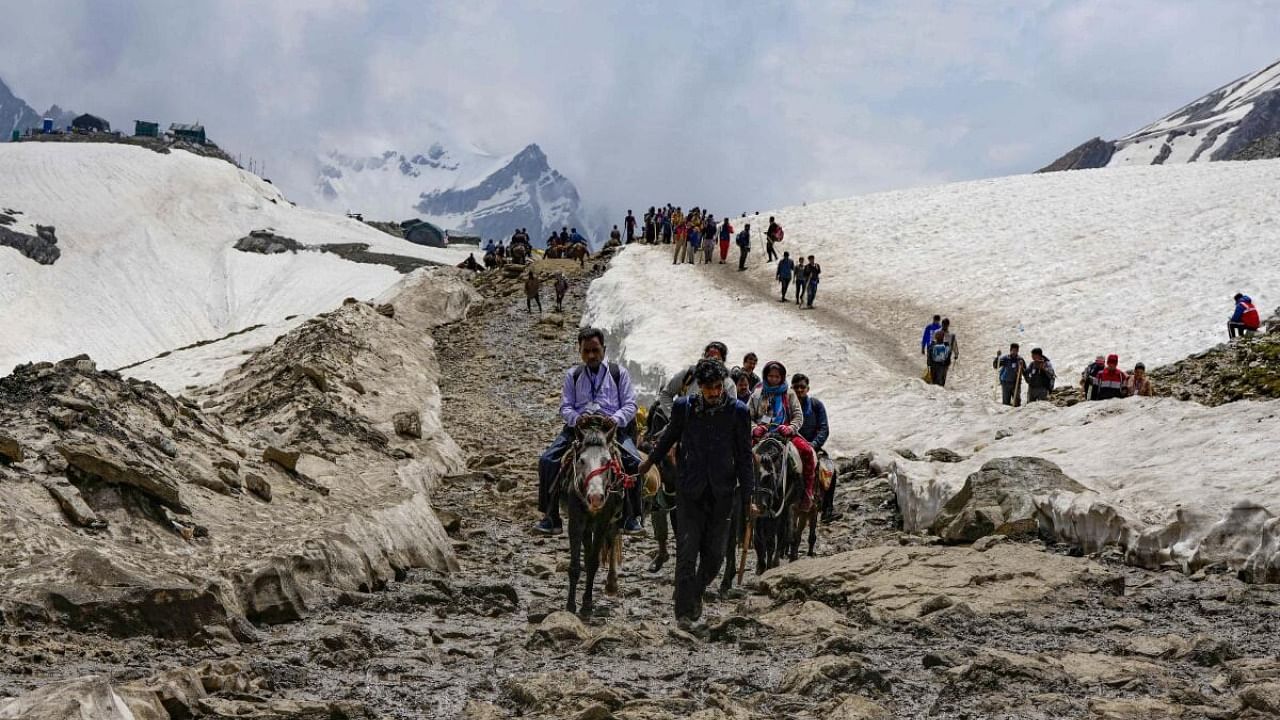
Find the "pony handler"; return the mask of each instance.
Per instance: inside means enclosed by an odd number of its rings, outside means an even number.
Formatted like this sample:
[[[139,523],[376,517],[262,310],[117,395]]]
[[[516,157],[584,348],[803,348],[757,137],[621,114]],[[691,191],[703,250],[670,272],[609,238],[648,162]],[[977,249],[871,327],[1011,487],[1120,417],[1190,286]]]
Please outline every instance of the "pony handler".
[[[701,617],[703,594],[718,572],[724,560],[728,520],[735,495],[750,499],[754,488],[750,419],[745,405],[724,391],[728,371],[719,359],[705,358],[695,366],[694,377],[700,391],[696,395],[675,399],[670,421],[649,457],[641,463],[638,472],[645,474],[678,443],[680,444],[676,490],[677,550],[674,602],[675,616],[682,627],[689,627]],[[752,501],[748,510],[754,515],[758,510]]]

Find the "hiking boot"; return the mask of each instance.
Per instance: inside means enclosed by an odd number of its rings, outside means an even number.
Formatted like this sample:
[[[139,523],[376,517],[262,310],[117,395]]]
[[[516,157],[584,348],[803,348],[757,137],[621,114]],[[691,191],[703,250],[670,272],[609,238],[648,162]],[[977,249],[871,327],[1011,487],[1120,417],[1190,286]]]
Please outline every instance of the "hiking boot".
[[[622,530],[623,533],[630,535],[644,534],[644,529],[641,525],[639,520],[637,517],[633,517],[624,522]]]
[[[534,531],[546,535],[556,535],[563,532],[563,528],[562,524],[554,521],[549,517],[545,517],[534,526]]]

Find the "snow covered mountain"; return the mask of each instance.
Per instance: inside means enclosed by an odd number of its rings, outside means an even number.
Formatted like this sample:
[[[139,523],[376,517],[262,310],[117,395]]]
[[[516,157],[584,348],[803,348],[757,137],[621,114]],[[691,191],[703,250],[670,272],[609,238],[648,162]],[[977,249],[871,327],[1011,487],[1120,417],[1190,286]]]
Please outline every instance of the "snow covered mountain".
[[[1036,498],[1045,526],[1090,550],[1116,542],[1131,560],[1152,566],[1170,561],[1194,568],[1211,562],[1280,572],[1280,490],[1273,457],[1280,448],[1280,401],[1238,402],[1213,408],[1163,397],[1084,403],[1066,409],[1039,402],[1018,409],[1001,406],[991,360],[1016,341],[1025,353],[1040,346],[1056,366],[1058,387],[1074,386],[1084,364],[1098,354],[1118,353],[1123,367],[1168,363],[1224,341],[1234,292],[1248,292],[1267,313],[1280,304],[1280,244],[1258,241],[1280,234],[1280,208],[1273,200],[1280,178],[1280,159],[1246,163],[1208,163],[1120,168],[1107,172],[1027,175],[872,195],[771,211],[787,231],[779,251],[815,256],[823,270],[814,311],[779,302],[774,267],[753,254],[745,274],[728,265],[673,265],[663,247],[629,246],[590,288],[584,323],[606,329],[611,358],[626,365],[645,392],[697,357],[709,339],[727,343],[733,365],[749,350],[809,376],[814,394],[825,402],[832,430],[826,448],[834,455],[870,451],[890,474],[908,531],[925,530],[970,474],[995,457],[1034,456],[1049,459],[1092,492],[1054,494]],[[921,330],[935,312],[951,317],[959,354],[944,389],[922,383]],[[963,463],[912,460],[939,446],[961,454]]]
[[[273,326],[280,333],[318,313],[336,308],[346,297],[373,298],[401,280],[404,265],[422,261],[453,264],[467,257],[464,251],[415,246],[347,218],[293,206],[276,187],[223,161],[177,150],[165,155],[138,147],[113,144],[23,142],[0,144],[0,228],[32,245],[40,239],[36,225],[56,228],[56,259],[44,265],[19,249],[0,242],[0,367],[89,353],[102,367],[115,367],[259,325]],[[259,251],[236,249],[252,232]]]
[[[21,98],[16,97],[0,77],[0,137],[0,141],[8,141],[13,130],[24,131],[29,128],[39,128],[44,117],[51,117],[58,128],[70,124],[76,113],[63,110],[55,104],[43,114],[39,114]]]
[[[588,232],[578,191],[570,180],[551,168],[544,153],[535,143],[512,155],[495,156],[461,143],[463,151],[436,143],[424,153],[406,154],[391,150],[373,156],[357,157],[333,152],[322,158],[311,204],[336,212],[359,212],[369,219],[398,220],[416,216],[458,233],[496,239],[508,237],[516,227],[527,227],[536,242],[566,225]]]
[[[1076,169],[1226,160],[1261,159],[1280,157],[1280,60],[1264,69],[1223,86],[1151,124],[1117,140],[1109,141],[1095,138],[1079,146],[1044,168],[1040,172]]]

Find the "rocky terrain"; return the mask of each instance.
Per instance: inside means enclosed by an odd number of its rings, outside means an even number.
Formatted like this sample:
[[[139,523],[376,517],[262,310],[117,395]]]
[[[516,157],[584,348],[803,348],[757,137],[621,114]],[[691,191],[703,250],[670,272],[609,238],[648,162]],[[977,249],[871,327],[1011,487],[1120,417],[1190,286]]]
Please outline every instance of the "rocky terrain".
[[[1264,324],[1260,333],[1225,343],[1182,360],[1153,370],[1150,375],[1157,395],[1195,401],[1207,405],[1219,405],[1240,400],[1280,398],[1280,308]]]
[[[20,534],[27,541],[101,548],[128,527],[146,548],[222,542],[221,551],[195,554],[186,578],[211,577],[229,559],[246,560],[222,505],[247,515],[267,510],[282,536],[323,524],[324,508],[345,497],[342,513],[369,514],[389,495],[413,487],[446,533],[436,556],[390,561],[363,583],[320,581],[325,564],[352,551],[352,535],[329,528],[270,564],[293,569],[299,588],[316,581],[301,607],[291,606],[276,580],[257,584],[279,612],[170,632],[153,617],[134,615],[126,633],[75,621],[66,604],[33,601],[62,577],[5,567],[0,591],[27,599],[0,624],[0,699],[0,718],[180,718],[702,718],[1264,718],[1280,713],[1280,641],[1269,631],[1280,619],[1280,590],[1207,569],[1194,574],[1129,567],[1112,547],[1090,555],[1040,536],[1030,493],[1072,483],[1051,462],[1010,457],[984,464],[926,534],[904,534],[893,493],[893,470],[860,457],[841,459],[840,521],[823,528],[816,556],[755,576],[728,598],[710,597],[704,622],[684,633],[671,616],[672,567],[647,571],[657,545],[650,536],[625,540],[620,595],[604,600],[591,618],[563,613],[567,540],[533,536],[536,458],[555,431],[560,373],[575,360],[573,339],[587,285],[596,271],[567,261],[539,261],[535,273],[566,272],[572,285],[564,313],[526,313],[519,279],[500,270],[474,277],[475,297],[463,288],[445,295],[412,287],[386,307],[354,303],[305,325],[253,356],[243,369],[185,401],[91,368],[86,359],[21,372],[0,382],[0,429],[16,436],[1,444],[0,489],[42,499],[45,528]],[[200,484],[166,474],[165,438],[176,444],[180,457],[231,459],[222,448],[243,446],[238,469],[211,464]],[[145,485],[56,449],[77,438],[127,455]],[[119,508],[131,503],[178,525],[150,530]],[[76,495],[106,527],[71,527]],[[95,618],[121,590],[113,585],[83,596],[109,599],[78,614]],[[272,501],[252,493],[251,472],[270,484]],[[10,544],[22,520],[5,519],[6,557],[15,557]],[[937,447],[924,460],[954,463],[957,454]],[[66,511],[53,504],[58,488],[72,498]],[[416,417],[395,415],[401,405],[424,408]],[[136,550],[159,563],[167,552]],[[402,525],[383,515],[387,535]],[[84,566],[62,556],[60,568]]]

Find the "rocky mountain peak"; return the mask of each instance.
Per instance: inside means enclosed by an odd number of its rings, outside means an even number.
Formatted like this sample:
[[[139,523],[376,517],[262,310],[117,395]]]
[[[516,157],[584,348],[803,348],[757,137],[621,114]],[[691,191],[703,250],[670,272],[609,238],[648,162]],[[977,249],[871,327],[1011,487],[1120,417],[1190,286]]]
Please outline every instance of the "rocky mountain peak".
[[[1228,160],[1264,159],[1280,157],[1280,143],[1274,139],[1280,135],[1280,60],[1258,71],[1235,80],[1174,111],[1153,123],[1112,142],[1095,138],[1070,151],[1038,172],[1106,167]]]

